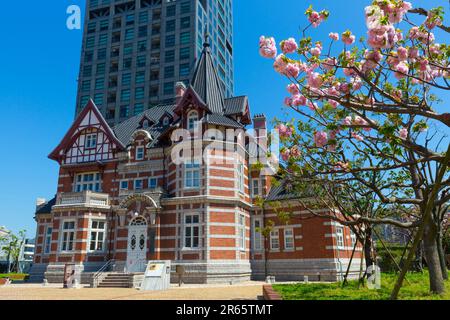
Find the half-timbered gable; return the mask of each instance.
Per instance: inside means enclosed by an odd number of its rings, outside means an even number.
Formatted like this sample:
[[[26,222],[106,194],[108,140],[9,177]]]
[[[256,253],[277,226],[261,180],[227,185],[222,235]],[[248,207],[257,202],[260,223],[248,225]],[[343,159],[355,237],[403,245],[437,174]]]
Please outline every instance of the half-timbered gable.
[[[56,149],[50,154],[50,158],[56,160],[63,165],[67,165],[80,164],[92,162],[102,162],[114,160],[116,152],[124,148],[121,142],[117,140],[113,132],[91,100],[79,115],[70,129]]]

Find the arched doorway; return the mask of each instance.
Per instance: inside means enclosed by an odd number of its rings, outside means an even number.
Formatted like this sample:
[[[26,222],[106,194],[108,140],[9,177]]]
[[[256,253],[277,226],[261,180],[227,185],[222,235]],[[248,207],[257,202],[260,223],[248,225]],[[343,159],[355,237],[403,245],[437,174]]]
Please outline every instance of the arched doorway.
[[[131,221],[128,227],[128,235],[127,258],[127,271],[130,273],[135,273],[144,272],[146,267],[147,259],[147,250],[148,228],[148,224],[146,219],[142,216],[138,216]]]

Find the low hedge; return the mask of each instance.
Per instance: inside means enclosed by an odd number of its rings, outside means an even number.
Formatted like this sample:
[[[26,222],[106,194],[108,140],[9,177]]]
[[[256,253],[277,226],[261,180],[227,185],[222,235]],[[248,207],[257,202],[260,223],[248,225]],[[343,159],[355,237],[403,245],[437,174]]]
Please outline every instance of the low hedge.
[[[28,279],[29,277],[29,275],[27,274],[17,274],[13,273],[11,274],[0,274],[0,278],[8,278],[13,281],[23,281]]]

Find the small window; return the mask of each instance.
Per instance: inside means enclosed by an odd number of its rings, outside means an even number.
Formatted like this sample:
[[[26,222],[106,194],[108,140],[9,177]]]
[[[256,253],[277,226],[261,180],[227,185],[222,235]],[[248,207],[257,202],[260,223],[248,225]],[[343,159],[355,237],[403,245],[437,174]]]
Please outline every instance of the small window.
[[[73,251],[74,249],[75,237],[75,222],[73,221],[65,221],[63,224],[62,236],[61,251],[66,252]]]
[[[156,178],[150,178],[149,181],[149,189],[153,189],[157,188],[158,184],[158,179]]]
[[[192,215],[190,214],[185,216],[185,226],[184,243],[184,247],[192,249],[199,248],[200,232],[200,225],[199,216],[197,215]]]
[[[338,248],[343,248],[344,246],[344,231],[343,227],[336,227],[336,240]]]
[[[256,251],[258,251],[262,250],[263,246],[262,238],[263,239],[261,232],[262,224],[261,220],[257,219],[256,218],[253,222],[253,232],[254,236],[253,241],[253,249]]]
[[[169,117],[165,117],[163,120],[163,124],[164,126],[168,126],[170,124],[170,120]]]
[[[45,239],[44,250],[44,254],[49,254],[51,251],[51,246],[52,236],[53,228],[51,227],[47,227]]]
[[[92,149],[96,147],[97,145],[97,135],[95,134],[90,134],[86,136],[85,144],[85,148],[90,149]]]
[[[145,148],[143,147],[137,147],[136,150],[136,159],[137,161],[141,161],[144,160],[145,152]]]
[[[353,248],[356,244],[357,240],[356,234],[352,231],[351,232],[351,240],[352,246]]]
[[[259,181],[257,179],[253,179],[255,180],[252,180],[252,192],[254,197],[258,196],[260,195],[259,186]]]
[[[85,173],[81,174],[77,174],[74,189],[75,192],[91,191],[96,192],[101,192],[101,177],[100,173]]]
[[[192,130],[196,129],[197,124],[199,119],[198,118],[198,113],[195,111],[194,111],[190,113],[188,117],[188,130]]]
[[[123,190],[128,190],[129,188],[129,186],[128,181],[121,181],[120,184],[120,189]]]
[[[243,214],[239,215],[238,231],[239,243],[239,247],[241,250],[245,250],[246,246],[246,225],[245,220],[246,222],[246,218]]]
[[[135,180],[134,183],[134,190],[142,190],[143,188],[143,180],[141,179],[137,179],[139,180]]]
[[[270,232],[270,246],[271,250],[275,251],[279,250],[280,246],[279,239],[279,231],[277,230]]]
[[[90,245],[89,251],[93,252],[100,252],[104,251],[105,239],[105,226],[106,226],[104,221],[100,221],[94,220],[91,223]]]
[[[245,192],[244,179],[244,165],[241,163],[239,163],[237,167],[238,181],[238,188],[239,192],[243,193]]]
[[[294,237],[294,233],[293,229],[285,229],[284,231],[284,235],[285,249],[288,250],[294,250],[295,246]]]
[[[199,188],[200,186],[200,165],[197,163],[187,163],[185,167],[185,187],[188,188]]]

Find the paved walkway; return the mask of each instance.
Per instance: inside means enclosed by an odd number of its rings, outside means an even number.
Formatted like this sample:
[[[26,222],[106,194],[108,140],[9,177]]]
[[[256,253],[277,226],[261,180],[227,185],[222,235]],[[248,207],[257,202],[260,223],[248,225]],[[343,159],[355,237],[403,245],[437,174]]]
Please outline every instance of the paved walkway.
[[[173,286],[170,290],[161,292],[143,292],[136,289],[94,289],[90,288],[74,289],[62,289],[61,286],[54,286],[44,287],[41,285],[31,285],[27,284],[13,285],[6,287],[0,287],[0,300],[255,300],[262,295],[262,282],[249,282],[236,285],[187,285],[180,288]]]

